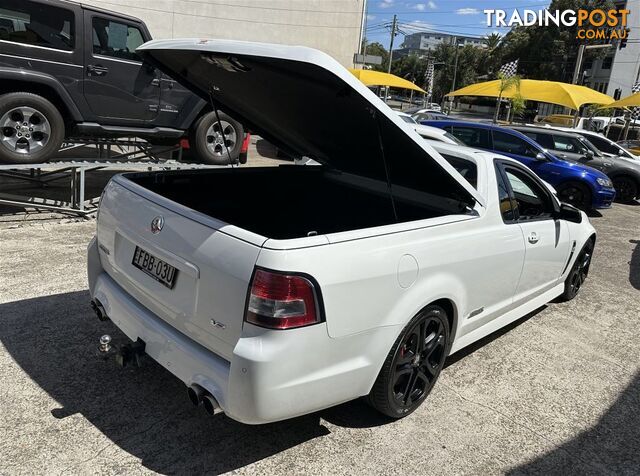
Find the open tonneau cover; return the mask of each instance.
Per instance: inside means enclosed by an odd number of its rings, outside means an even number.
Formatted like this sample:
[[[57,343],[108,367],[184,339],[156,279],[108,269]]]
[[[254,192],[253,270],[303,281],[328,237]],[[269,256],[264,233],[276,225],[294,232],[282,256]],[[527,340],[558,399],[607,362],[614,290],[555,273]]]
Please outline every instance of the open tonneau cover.
[[[296,156],[307,156],[335,170],[381,181],[449,201],[452,208],[458,207],[460,211],[473,206],[474,200],[484,205],[484,200],[443,158],[371,91],[331,57],[317,50],[305,47],[224,40],[178,39],[150,41],[137,49],[138,53],[199,95],[213,103],[280,148]]]

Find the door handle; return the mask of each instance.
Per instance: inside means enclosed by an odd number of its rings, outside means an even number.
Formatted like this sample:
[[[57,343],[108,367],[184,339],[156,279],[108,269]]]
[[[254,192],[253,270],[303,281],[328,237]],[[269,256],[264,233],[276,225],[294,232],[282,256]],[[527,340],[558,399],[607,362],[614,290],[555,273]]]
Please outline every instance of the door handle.
[[[100,65],[88,65],[87,67],[87,71],[89,75],[93,75],[100,76],[106,75],[108,72],[108,68]]]
[[[528,237],[528,239],[529,243],[534,244],[536,244],[539,240],[537,233],[533,232],[532,231]]]

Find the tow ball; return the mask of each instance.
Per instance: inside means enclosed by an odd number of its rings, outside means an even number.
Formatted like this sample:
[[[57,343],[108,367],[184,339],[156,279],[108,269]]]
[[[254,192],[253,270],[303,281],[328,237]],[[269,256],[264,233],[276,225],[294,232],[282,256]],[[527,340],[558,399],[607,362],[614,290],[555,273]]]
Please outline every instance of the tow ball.
[[[133,364],[140,368],[142,363],[142,358],[146,355],[145,350],[146,343],[139,338],[135,342],[122,345],[116,354],[115,359],[118,365],[124,368],[129,364]]]

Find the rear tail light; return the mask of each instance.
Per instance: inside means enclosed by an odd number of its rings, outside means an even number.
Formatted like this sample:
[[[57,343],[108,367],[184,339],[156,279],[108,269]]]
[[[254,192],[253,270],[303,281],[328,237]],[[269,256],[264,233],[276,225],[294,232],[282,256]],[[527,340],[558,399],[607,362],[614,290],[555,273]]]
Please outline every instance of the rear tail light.
[[[248,159],[248,152],[251,136],[252,135],[248,132],[247,132],[243,141],[239,155],[238,161],[242,164],[246,163]]]
[[[245,320],[258,326],[275,329],[288,329],[306,326],[320,322],[320,316],[316,299],[316,291],[312,282],[305,277],[279,273],[257,269],[252,279],[247,307]]]
[[[248,151],[249,146],[251,137],[251,133],[247,132],[243,141],[241,148],[241,153],[247,153]]]

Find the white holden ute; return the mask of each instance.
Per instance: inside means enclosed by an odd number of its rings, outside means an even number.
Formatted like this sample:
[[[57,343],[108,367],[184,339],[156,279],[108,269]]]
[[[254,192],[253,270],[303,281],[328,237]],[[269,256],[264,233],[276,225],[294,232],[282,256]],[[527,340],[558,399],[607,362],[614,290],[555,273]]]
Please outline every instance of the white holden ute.
[[[116,175],[106,187],[100,204],[96,236],[88,247],[88,275],[93,307],[102,319],[110,319],[133,343],[122,346],[117,358],[123,363],[145,353],[186,384],[191,402],[245,423],[258,424],[296,417],[360,397],[384,414],[397,419],[411,413],[425,400],[442,370],[446,357],[560,296],[567,300],[575,296],[587,275],[596,235],[585,214],[559,202],[537,176],[517,161],[444,143],[440,154],[345,68],[327,55],[309,48],[233,41],[186,39],[151,41],[137,50],[143,57],[292,156],[308,157],[322,165],[147,172]]]

